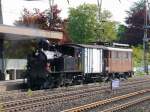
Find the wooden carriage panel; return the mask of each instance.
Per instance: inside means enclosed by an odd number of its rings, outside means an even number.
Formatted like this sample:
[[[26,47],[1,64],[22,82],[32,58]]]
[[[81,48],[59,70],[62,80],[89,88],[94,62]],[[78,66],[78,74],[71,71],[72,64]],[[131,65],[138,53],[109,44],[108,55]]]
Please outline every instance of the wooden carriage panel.
[[[132,59],[131,52],[125,51],[109,51],[108,66],[108,71],[109,73],[120,72],[127,72],[132,71]]]

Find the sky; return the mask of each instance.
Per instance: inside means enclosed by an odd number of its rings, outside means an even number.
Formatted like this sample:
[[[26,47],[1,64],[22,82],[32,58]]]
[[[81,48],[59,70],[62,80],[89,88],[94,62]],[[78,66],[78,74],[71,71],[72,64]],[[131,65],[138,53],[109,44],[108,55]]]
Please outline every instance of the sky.
[[[9,3],[8,0],[2,0],[2,6],[3,16],[3,20],[4,24],[9,25],[13,25],[14,21],[19,19],[20,16],[21,18],[21,13],[24,8],[31,10],[34,8],[38,8],[42,11],[48,8],[49,8],[49,1],[47,0],[30,1],[18,0],[9,0]],[[108,10],[112,13],[113,17],[111,19],[113,20],[124,24],[124,20],[126,16],[127,17],[126,11],[132,6],[134,2],[139,1],[137,0],[121,0],[121,2],[118,1],[120,0],[103,0],[102,7],[102,9],[104,9]],[[84,3],[91,3],[96,4],[97,2],[97,0],[68,0],[71,2],[68,4],[67,0],[54,0],[54,3],[58,5],[58,9],[59,8],[62,10],[60,16],[63,18],[67,18],[68,14],[68,8],[71,7],[76,7]]]

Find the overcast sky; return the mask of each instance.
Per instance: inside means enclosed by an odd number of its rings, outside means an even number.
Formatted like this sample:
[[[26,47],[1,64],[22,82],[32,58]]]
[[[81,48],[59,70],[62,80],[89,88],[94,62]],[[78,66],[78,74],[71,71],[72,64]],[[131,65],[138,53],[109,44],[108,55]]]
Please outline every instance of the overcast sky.
[[[29,2],[22,0],[2,0],[3,18],[4,24],[11,25],[13,25],[13,22],[18,19],[21,15],[20,15],[23,9],[24,8],[31,9],[36,8],[40,8],[38,9],[44,10],[48,8],[49,7],[48,0],[34,1],[27,1]],[[134,2],[139,1],[137,0],[121,0],[121,4],[119,1],[120,0],[103,0],[102,9],[106,9],[110,11],[113,15],[112,20],[114,20],[122,23],[124,22],[124,18],[127,16],[125,11],[129,9]],[[63,18],[66,18],[68,14],[68,8],[71,7],[75,7],[81,4],[86,3],[97,3],[97,0],[69,0],[70,2],[68,5],[67,0],[55,0],[55,2],[62,11],[61,10],[61,15],[59,15]]]

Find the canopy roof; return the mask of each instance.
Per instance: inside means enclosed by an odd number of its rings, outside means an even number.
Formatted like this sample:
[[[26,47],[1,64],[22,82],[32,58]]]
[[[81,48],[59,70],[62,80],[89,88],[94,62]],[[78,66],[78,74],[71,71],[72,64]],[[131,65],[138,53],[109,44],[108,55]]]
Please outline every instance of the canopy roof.
[[[2,25],[1,23],[0,28],[0,34],[4,34],[4,37],[3,35],[1,36],[0,37],[1,39],[8,40],[25,40],[34,39],[41,38],[54,39],[59,40],[63,39],[63,34],[62,32],[54,31],[48,31],[37,29],[32,28],[20,27],[12,26]]]

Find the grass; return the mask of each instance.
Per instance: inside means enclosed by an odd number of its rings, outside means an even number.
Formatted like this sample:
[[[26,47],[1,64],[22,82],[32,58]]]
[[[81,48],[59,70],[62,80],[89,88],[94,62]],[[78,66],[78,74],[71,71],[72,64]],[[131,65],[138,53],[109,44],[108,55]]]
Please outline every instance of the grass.
[[[27,94],[27,96],[31,97],[33,94],[32,90],[30,89],[28,89]]]

